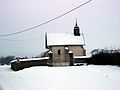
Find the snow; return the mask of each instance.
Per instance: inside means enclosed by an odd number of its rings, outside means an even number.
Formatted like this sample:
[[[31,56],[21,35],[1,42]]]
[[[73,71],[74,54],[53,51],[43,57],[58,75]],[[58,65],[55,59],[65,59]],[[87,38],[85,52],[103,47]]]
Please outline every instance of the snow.
[[[69,48],[67,47],[65,47],[65,50],[69,50]]]
[[[40,60],[49,59],[49,57],[45,57],[41,58],[35,58],[23,59],[19,59],[19,61],[29,61],[36,60]],[[10,62],[16,62],[18,60],[13,60]]]
[[[120,68],[116,66],[103,66],[87,65],[89,66],[85,66],[61,67],[44,67],[46,66],[40,67],[33,67],[22,70],[15,72],[10,69],[10,66],[0,66],[0,90],[120,90]]]
[[[50,51],[47,53],[51,54],[54,52]]]
[[[90,58],[92,56],[74,56],[74,58]]]
[[[74,53],[70,50],[68,53],[71,54],[69,53]]]
[[[47,44],[48,46],[57,45],[85,45],[84,38],[83,39],[83,34],[82,34],[79,36],[74,36],[73,34],[65,33],[51,33],[47,34]]]

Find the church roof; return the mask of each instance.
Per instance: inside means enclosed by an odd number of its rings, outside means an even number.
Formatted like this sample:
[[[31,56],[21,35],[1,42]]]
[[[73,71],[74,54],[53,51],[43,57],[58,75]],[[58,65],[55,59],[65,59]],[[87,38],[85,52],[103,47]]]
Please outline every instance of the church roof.
[[[50,33],[48,34],[47,35],[47,46],[60,45],[85,45],[83,34],[80,34],[80,36],[74,36],[74,34],[64,33]]]

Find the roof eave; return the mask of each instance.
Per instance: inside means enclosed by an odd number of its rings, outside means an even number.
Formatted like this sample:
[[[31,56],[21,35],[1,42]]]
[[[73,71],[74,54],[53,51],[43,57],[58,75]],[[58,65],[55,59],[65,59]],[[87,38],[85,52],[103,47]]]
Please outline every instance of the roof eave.
[[[56,44],[52,45],[48,45],[48,47],[53,46],[85,46],[85,44],[69,44],[61,45],[63,44],[59,45],[54,45]]]

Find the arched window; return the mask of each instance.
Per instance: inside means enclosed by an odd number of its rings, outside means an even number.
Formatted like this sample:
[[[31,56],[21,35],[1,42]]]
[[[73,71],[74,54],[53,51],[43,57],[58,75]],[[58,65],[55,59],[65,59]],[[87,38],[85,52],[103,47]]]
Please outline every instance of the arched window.
[[[60,48],[58,51],[58,55],[62,54],[61,53]]]

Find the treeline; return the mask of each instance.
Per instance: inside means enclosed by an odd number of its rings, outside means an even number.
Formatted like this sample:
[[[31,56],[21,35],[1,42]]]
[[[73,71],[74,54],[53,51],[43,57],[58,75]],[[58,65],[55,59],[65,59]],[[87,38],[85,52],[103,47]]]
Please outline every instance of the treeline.
[[[91,52],[92,56],[90,59],[89,61],[88,59],[88,64],[102,65],[119,65],[120,67],[120,49],[110,50],[100,49],[96,49]]]
[[[8,56],[1,56],[0,59],[0,65],[10,65],[10,63],[12,60],[19,59],[28,59],[28,57],[24,56],[26,57],[18,57],[10,55]],[[40,56],[39,54],[38,56],[30,57],[33,58],[39,58]]]
[[[15,56],[1,56],[0,59],[0,64],[2,65],[6,65],[4,64],[9,65],[11,61],[15,59]]]

